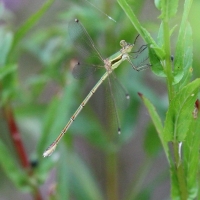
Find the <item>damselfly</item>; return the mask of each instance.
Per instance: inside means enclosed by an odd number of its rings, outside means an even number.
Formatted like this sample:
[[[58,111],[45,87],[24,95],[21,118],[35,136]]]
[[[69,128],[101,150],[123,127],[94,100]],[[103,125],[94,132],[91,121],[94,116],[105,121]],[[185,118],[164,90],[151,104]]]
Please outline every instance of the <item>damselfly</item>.
[[[102,66],[105,68],[105,72],[98,82],[96,84],[89,93],[77,109],[61,132],[54,142],[49,146],[43,154],[44,157],[51,155],[55,149],[57,145],[68,129],[76,118],[83,108],[99,87],[104,81],[106,78],[110,79],[109,77],[114,70],[126,59],[136,71],[140,71],[149,67],[149,64],[141,65],[137,66],[133,64],[130,54],[132,53],[132,50],[137,38],[137,36],[134,43],[132,44],[127,43],[125,40],[121,40],[120,43],[121,49],[117,52],[108,58],[104,59],[103,58],[95,46],[91,38],[86,30],[77,18],[75,21],[71,22],[68,28],[70,38],[74,41],[76,48],[79,52],[85,52],[83,56],[83,62],[78,62],[75,66],[73,70],[73,75],[76,77],[85,75],[89,72],[94,72],[97,67]],[[89,56],[89,52],[86,50],[82,51],[83,48],[88,49],[93,52],[93,56],[98,57],[102,64],[94,64],[88,63],[91,61]],[[137,58],[141,52],[147,49],[147,45],[144,45],[139,48],[139,50],[135,52],[136,54],[135,58]],[[120,133],[120,127],[118,127],[118,133]],[[110,88],[110,83],[109,86]]]

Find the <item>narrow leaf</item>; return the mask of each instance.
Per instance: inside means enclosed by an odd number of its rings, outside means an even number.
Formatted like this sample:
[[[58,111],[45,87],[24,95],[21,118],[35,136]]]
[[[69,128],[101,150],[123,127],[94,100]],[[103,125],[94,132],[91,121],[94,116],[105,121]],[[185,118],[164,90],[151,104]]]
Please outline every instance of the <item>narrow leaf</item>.
[[[23,25],[19,27],[19,28],[16,32],[14,38],[14,40],[12,46],[12,51],[14,48],[18,43],[31,28],[39,21],[44,14],[54,2],[54,0],[47,0],[41,8],[29,18],[27,19],[29,20],[25,21]],[[11,55],[11,52],[10,53]]]
[[[166,77],[166,75],[164,71],[163,67],[160,61],[160,59],[156,54],[153,48],[152,50],[150,47],[149,52],[149,57],[151,65],[152,72],[156,74],[158,76],[162,77]]]
[[[4,145],[2,141],[0,139],[0,164],[6,174],[12,181],[15,185],[16,187],[24,191],[28,191],[30,192],[32,190],[28,183],[28,176],[20,170],[16,164],[16,163],[12,156],[5,145]]]
[[[160,17],[161,18],[165,20],[166,21],[167,21],[175,15],[177,11],[178,6],[178,2],[180,1],[177,0],[162,0],[159,5],[161,8],[162,13]]]
[[[197,179],[198,179],[199,159],[199,154],[200,140],[200,136],[199,132],[200,128],[200,120],[199,115],[197,118],[193,118],[186,138],[184,144],[183,142],[183,146],[184,154],[183,152],[184,158],[184,162],[186,173],[187,180],[188,194],[190,199],[195,199],[197,195],[198,191],[198,184]]]
[[[11,65],[4,65],[4,66],[0,68],[0,79],[1,81],[8,75],[16,72],[17,68],[17,65],[13,64]]]
[[[0,61],[0,67],[6,64],[7,63],[5,63],[9,52],[12,44],[13,38],[13,34],[10,32],[5,31],[3,28],[0,28],[0,52],[1,56]]]
[[[192,40],[191,35],[192,37],[192,31],[189,23],[188,22],[188,18],[189,12],[191,8],[192,2],[194,0],[186,0],[184,6],[184,8],[183,15],[179,32],[178,39],[176,47],[176,51],[174,65],[174,84],[178,83],[182,78],[184,76],[186,76],[188,69],[189,64],[186,65],[187,61],[191,63],[192,61]]]
[[[158,33],[157,40],[158,45],[162,48],[162,47],[164,43],[164,35],[163,30],[164,32],[163,28],[164,30],[163,25],[163,21],[160,25]]]
[[[154,3],[157,9],[160,10],[161,10],[162,6],[162,4],[161,4],[163,0],[154,0]]]
[[[163,133],[165,142],[166,141],[184,141],[187,132],[190,126],[190,125],[192,118],[192,113],[194,108],[194,104],[197,98],[197,94],[199,90],[200,84],[200,79],[197,79],[192,82],[186,86],[182,88],[179,92],[171,102],[169,108],[167,112]]]
[[[159,137],[164,149],[166,155],[169,160],[168,151],[168,147],[164,140],[163,141],[163,136],[162,134],[163,130],[163,126],[160,118],[154,106],[146,97],[139,93],[139,95],[143,101],[146,107],[147,108],[154,125],[157,131]]]
[[[161,144],[158,136],[156,132],[156,130],[153,124],[151,123],[147,126],[146,133],[144,139],[144,149],[147,155],[151,157],[154,157],[158,155],[159,152],[160,154],[161,148]]]
[[[193,46],[192,35],[192,31],[191,27],[189,23],[187,23],[185,31],[185,34],[180,34],[180,38],[179,38],[176,50],[174,65],[174,82],[173,84],[179,83],[180,84],[176,85],[177,91],[189,82],[192,75],[192,71],[190,69],[192,66],[193,57],[193,53],[192,51],[193,49],[192,44]]]
[[[153,122],[158,133],[159,134],[161,134],[163,129],[163,126],[160,118],[155,108],[151,102],[143,95],[140,92],[139,95],[143,101],[146,107],[147,108]]]

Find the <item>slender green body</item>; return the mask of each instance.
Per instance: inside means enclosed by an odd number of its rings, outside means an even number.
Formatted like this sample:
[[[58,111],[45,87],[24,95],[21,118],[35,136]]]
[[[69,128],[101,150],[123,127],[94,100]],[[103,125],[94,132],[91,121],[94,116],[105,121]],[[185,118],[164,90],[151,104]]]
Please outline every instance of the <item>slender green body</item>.
[[[120,41],[120,45],[121,47],[120,51],[117,52],[108,58],[104,60],[101,55],[96,48],[91,38],[84,27],[83,26],[79,21],[79,20],[75,19],[75,22],[71,23],[71,24],[69,28],[69,36],[70,34],[72,40],[75,40],[76,44],[79,50],[79,45],[81,42],[84,46],[89,48],[101,59],[103,64],[106,71],[101,78],[92,89],[77,109],[68,122],[54,142],[49,146],[43,154],[44,157],[49,156],[52,154],[56,147],[59,142],[78,115],[86,104],[96,91],[98,88],[111,73],[125,60],[126,60],[130,63],[133,68],[134,69],[138,71],[146,68],[149,65],[138,67],[134,66],[130,59],[128,54],[130,53],[134,45],[135,44],[130,44],[128,43],[124,40]],[[85,67],[84,62],[82,63],[78,62],[76,66],[79,67]],[[141,52],[146,48],[141,48],[136,52],[140,53]],[[118,129],[119,134],[120,133],[120,129]],[[118,117],[117,115],[118,123],[119,121]],[[76,34],[81,33],[78,35]]]
[[[122,49],[107,59],[104,60],[104,66],[106,70],[106,71],[101,78],[92,89],[83,101],[75,112],[70,119],[59,135],[56,139],[46,150],[43,154],[44,157],[49,156],[52,154],[56,147],[59,142],[66,132],[83,108],[99,87],[109,75],[115,69],[120,65],[122,61],[130,59],[129,58],[128,53],[130,52],[133,46],[134,45],[126,43],[124,40],[120,42]]]

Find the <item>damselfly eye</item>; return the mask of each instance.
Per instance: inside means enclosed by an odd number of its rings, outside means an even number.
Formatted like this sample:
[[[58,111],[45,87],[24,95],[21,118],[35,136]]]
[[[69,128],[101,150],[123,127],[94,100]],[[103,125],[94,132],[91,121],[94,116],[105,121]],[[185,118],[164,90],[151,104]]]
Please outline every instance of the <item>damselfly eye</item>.
[[[121,40],[120,42],[120,46],[123,47],[125,47],[127,44],[125,40]]]

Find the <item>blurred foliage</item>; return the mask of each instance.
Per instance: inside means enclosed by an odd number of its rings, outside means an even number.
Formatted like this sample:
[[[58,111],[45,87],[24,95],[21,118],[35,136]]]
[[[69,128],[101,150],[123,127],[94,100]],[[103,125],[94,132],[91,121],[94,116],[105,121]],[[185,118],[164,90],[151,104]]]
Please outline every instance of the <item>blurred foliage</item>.
[[[142,1],[132,0],[104,1],[106,0],[89,1],[85,0],[65,1],[57,3],[52,0],[47,0],[41,7],[26,19],[19,27],[14,27],[12,21],[12,13],[6,9],[1,2],[0,7],[0,88],[1,124],[8,124],[9,130],[2,130],[1,135],[8,134],[12,138],[12,125],[9,125],[8,109],[14,113],[14,121],[18,125],[24,145],[28,149],[26,153],[32,163],[38,163],[33,167],[25,167],[21,165],[22,159],[18,154],[14,143],[11,149],[3,136],[0,141],[0,163],[3,171],[16,187],[21,191],[29,193],[36,199],[85,199],[90,200],[107,199],[111,200],[124,199],[153,199],[154,192],[160,184],[165,182],[168,178],[166,168],[160,170],[150,181],[146,183],[146,179],[157,159],[165,155],[171,177],[171,199],[194,199],[199,197],[198,169],[199,163],[199,106],[197,102],[200,83],[198,66],[199,62],[198,49],[199,25],[198,27],[199,1],[186,0],[182,2],[169,0]],[[73,43],[68,34],[68,23],[77,17],[86,29],[104,58],[109,57],[120,49],[119,41],[124,39],[132,44],[139,32],[140,38],[136,43],[136,51],[143,44],[148,44],[151,69],[140,72],[133,71],[128,62],[123,62],[116,71],[116,75],[130,94],[130,102],[128,108],[120,107],[119,112],[122,130],[120,135],[115,134],[111,128],[104,123],[112,124],[115,119],[106,104],[108,101],[105,84],[98,90],[70,128],[56,150],[51,157],[43,158],[42,154],[47,147],[56,138],[80,103],[102,75],[101,71],[90,77],[76,81],[72,76],[71,72],[78,55],[75,54]],[[139,130],[143,138],[143,149],[146,155],[140,167],[133,172],[130,170],[128,174],[136,174],[138,177],[127,183],[127,188],[119,184],[127,179],[119,180],[126,173],[119,167],[123,165],[119,156],[126,144],[135,138],[135,131],[141,123],[143,128]],[[105,158],[97,170],[89,161],[89,156],[84,159],[84,152],[77,153],[78,149],[84,150],[84,143],[96,150]],[[145,122],[140,109],[143,103],[147,110],[152,121]],[[43,184],[48,188],[48,193],[41,197],[39,190]],[[53,168],[56,172],[56,177],[51,184],[45,183],[54,173]],[[166,81],[167,90],[157,91],[157,86],[164,86]],[[104,169],[105,173],[97,175],[96,171]],[[83,141],[79,147],[76,146],[79,138]],[[116,90],[116,96],[120,96],[120,91]],[[41,21],[47,17],[47,23]],[[170,194],[161,198],[169,198]],[[174,60],[171,59],[174,54]],[[172,144],[172,148],[168,147]]]

